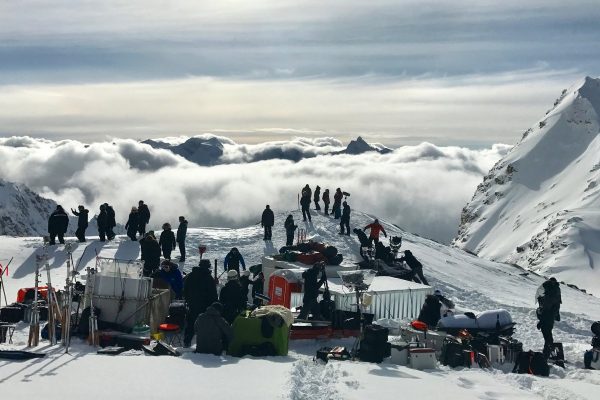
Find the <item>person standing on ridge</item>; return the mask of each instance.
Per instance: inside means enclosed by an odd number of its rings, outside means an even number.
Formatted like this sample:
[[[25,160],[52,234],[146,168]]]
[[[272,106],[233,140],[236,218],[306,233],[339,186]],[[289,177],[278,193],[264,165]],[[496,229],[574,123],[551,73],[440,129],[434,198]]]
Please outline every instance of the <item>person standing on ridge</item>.
[[[158,269],[160,264],[161,248],[159,244],[154,235],[154,231],[150,231],[139,241],[141,250],[141,258],[144,262],[143,269],[143,276],[150,277]]]
[[[294,220],[292,214],[289,214],[285,221],[284,226],[284,227],[286,231],[286,246],[292,246],[293,244],[295,230],[297,229],[297,225],[295,225]]]
[[[138,204],[138,209],[139,223],[138,230],[139,234],[143,237],[145,235],[146,231],[146,226],[149,222],[150,218],[150,212],[148,207],[144,202],[143,200],[140,200]]]
[[[262,214],[261,221],[261,225],[264,229],[264,236],[263,240],[270,241],[272,237],[272,227],[274,224],[274,214],[269,205],[266,205],[266,207]]]
[[[179,262],[184,262],[186,257],[186,252],[185,241],[187,233],[188,222],[184,216],[179,216],[179,224],[176,237],[177,245],[179,246],[180,256]]]
[[[325,215],[329,215],[329,208],[330,200],[329,193],[329,189],[325,189],[324,193],[323,191],[322,199],[324,203],[324,213]]]
[[[116,226],[116,219],[115,212],[112,206],[111,207],[108,203],[104,203],[105,208],[107,213],[107,232],[106,230],[108,240],[113,240],[115,237],[114,229]]]
[[[554,347],[554,344],[552,332],[555,321],[560,321],[560,307],[562,302],[560,286],[555,278],[551,277],[540,286],[536,293],[536,299],[539,305],[536,314],[539,321],[537,327],[542,333],[544,340],[544,346],[543,353],[546,358],[549,357]]]
[[[100,212],[98,216],[97,217],[97,225],[99,236],[100,241],[102,242],[106,241],[106,238],[109,224],[107,211],[105,206],[103,203],[100,207]]]
[[[169,223],[165,223],[162,225],[163,231],[160,235],[159,240],[159,244],[161,248],[163,255],[164,259],[170,260],[172,251],[176,248],[176,239],[174,234]]]
[[[351,210],[349,205],[344,200],[343,205],[343,209],[340,222],[340,234],[344,234],[344,229],[345,227],[346,231],[345,235],[350,236],[350,225],[349,227],[350,219],[350,214]]]
[[[303,221],[306,221],[308,217],[308,221],[311,222],[310,206],[312,191],[307,183],[306,186],[302,189],[300,202],[303,216]]]
[[[226,256],[224,260],[224,271],[235,270],[239,275],[240,267],[240,263],[243,270],[246,270],[245,262],[242,256],[236,247],[233,247],[230,251]]]
[[[315,210],[318,211],[321,209],[319,204],[320,198],[320,193],[321,189],[320,186],[317,185],[315,189],[314,196],[313,200],[315,204]]]
[[[340,188],[337,188],[335,193],[334,196],[334,202],[332,208],[332,212],[334,215],[334,219],[339,219],[341,215],[341,208],[343,196],[343,194]]]
[[[65,244],[64,236],[67,231],[68,226],[69,222],[69,218],[67,214],[61,205],[57,205],[57,206],[54,212],[52,212],[48,220],[49,245],[54,245],[57,235],[60,244]]]
[[[78,211],[76,211],[71,207],[71,211],[74,215],[78,217],[78,227],[76,231],[76,236],[79,242],[86,242],[85,233],[88,226],[88,219],[89,211],[82,205],[78,205]]]
[[[132,241],[136,241],[136,237],[138,225],[138,211],[136,207],[132,207],[131,211],[128,217],[128,220],[125,226],[126,232],[127,230],[127,235]]]
[[[369,244],[370,247],[374,241],[375,245],[379,242],[379,236],[381,231],[387,239],[387,234],[383,226],[379,223],[378,219],[375,219],[374,222],[368,225],[364,228],[363,227],[363,231],[366,231],[366,229],[370,229]]]

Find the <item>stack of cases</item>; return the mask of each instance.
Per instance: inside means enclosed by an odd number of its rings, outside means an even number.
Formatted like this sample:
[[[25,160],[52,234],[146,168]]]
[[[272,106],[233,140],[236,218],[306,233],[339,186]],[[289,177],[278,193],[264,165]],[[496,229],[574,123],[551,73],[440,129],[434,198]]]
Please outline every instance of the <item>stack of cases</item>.
[[[361,361],[380,363],[386,358],[391,355],[391,346],[388,342],[388,329],[377,325],[369,325],[365,327],[364,337],[360,343],[360,348],[359,357]]]

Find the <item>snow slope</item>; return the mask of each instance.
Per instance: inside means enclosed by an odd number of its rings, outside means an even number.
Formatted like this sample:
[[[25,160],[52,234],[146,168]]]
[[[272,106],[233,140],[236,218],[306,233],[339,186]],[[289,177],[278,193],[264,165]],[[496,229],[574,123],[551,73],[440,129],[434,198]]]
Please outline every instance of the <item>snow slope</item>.
[[[206,356],[187,352],[180,358],[147,357],[135,352],[116,357],[98,356],[84,343],[76,341],[70,354],[64,354],[61,347],[49,347],[43,340],[38,350],[49,353],[45,359],[21,362],[0,361],[0,388],[12,398],[28,398],[43,392],[47,400],[64,399],[65,393],[85,393],[89,399],[172,398],[197,394],[204,398],[223,399],[243,395],[244,399],[396,399],[400,393],[410,398],[479,399],[591,399],[597,396],[600,383],[598,372],[581,370],[582,352],[589,347],[591,321],[600,319],[600,300],[568,287],[563,287],[563,318],[555,327],[555,339],[563,341],[569,365],[565,371],[553,367],[550,379],[508,374],[509,366],[501,370],[453,370],[445,367],[423,372],[386,363],[380,365],[356,362],[332,362],[325,366],[313,363],[312,359],[317,349],[325,345],[339,344],[352,345],[351,341],[292,341],[289,356],[261,359]],[[383,223],[389,235],[403,235],[403,249],[409,249],[424,263],[424,272],[433,285],[448,294],[462,310],[508,309],[519,324],[517,336],[528,348],[541,349],[543,340],[536,328],[534,294],[544,278],[507,265],[480,259],[467,253],[404,232],[391,224]],[[189,270],[200,259],[195,249],[200,242],[208,246],[206,257],[219,259],[219,268],[229,247],[238,247],[249,265],[259,262],[262,255],[274,253],[284,244],[285,234],[282,226],[286,213],[276,213],[273,244],[262,241],[262,230],[259,225],[238,229],[200,228],[190,229],[187,240],[188,254],[184,269]],[[6,287],[9,299],[14,299],[18,288],[32,285],[36,251],[40,251],[41,239],[0,237],[0,263],[15,255]],[[338,221],[317,213],[310,224],[299,222],[307,230],[310,237],[334,244],[345,256],[345,262],[350,263],[358,259],[357,237],[338,236]],[[87,247],[77,244],[74,256],[80,270],[94,263],[94,253],[128,259],[139,257],[139,245],[120,236],[116,241],[106,243],[90,242]],[[50,248],[50,263],[55,286],[64,281],[66,256],[61,246]],[[351,222],[352,227],[363,227],[372,221],[372,216],[354,211]],[[23,348],[28,328],[22,324],[17,331],[14,345],[1,347]],[[295,221],[301,220],[299,211],[292,211]]]
[[[587,77],[579,84],[563,92],[550,111],[531,128],[526,131],[521,141],[502,159],[497,163],[480,184],[470,203],[463,210],[459,232],[454,244],[489,259],[514,263],[577,285],[596,294],[600,293],[600,199],[600,80]]]

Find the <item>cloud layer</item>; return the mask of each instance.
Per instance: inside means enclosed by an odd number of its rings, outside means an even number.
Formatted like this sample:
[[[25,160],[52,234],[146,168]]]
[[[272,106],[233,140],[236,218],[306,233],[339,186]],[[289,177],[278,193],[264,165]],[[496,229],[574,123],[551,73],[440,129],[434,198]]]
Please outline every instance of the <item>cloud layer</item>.
[[[103,202],[114,203],[119,221],[125,222],[129,208],[142,198],[150,205],[153,216],[151,224],[157,227],[166,221],[175,222],[178,215],[186,215],[192,226],[242,226],[257,223],[265,204],[270,204],[277,212],[297,208],[297,192],[307,183],[334,190],[338,187],[351,193],[350,203],[353,208],[387,219],[410,231],[445,242],[449,241],[455,234],[461,209],[470,198],[481,177],[510,147],[498,144],[488,149],[478,150],[456,147],[440,147],[425,143],[415,146],[405,146],[385,155],[369,153],[358,156],[319,156],[297,162],[274,160],[201,167],[165,150],[158,150],[132,140],[118,140],[86,144],[73,140],[52,141],[25,137],[0,138],[0,178],[22,183],[68,207],[82,203],[94,211]],[[329,139],[318,140],[296,139],[316,153],[336,142]],[[248,152],[248,146],[228,144],[231,154]]]

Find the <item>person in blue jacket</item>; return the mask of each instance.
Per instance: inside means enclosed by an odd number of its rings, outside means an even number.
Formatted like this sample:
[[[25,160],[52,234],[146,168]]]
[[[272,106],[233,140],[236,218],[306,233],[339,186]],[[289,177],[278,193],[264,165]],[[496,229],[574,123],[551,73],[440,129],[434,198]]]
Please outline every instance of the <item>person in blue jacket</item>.
[[[163,260],[161,264],[161,268],[156,275],[156,277],[161,279],[168,283],[173,291],[174,291],[177,299],[182,298],[183,284],[183,277],[181,272],[179,269],[177,264],[172,262],[168,260]]]
[[[233,247],[230,251],[226,256],[224,262],[224,270],[227,271],[232,270],[236,270],[239,275],[240,269],[240,263],[243,270],[246,271],[245,262],[242,256],[236,247]]]

